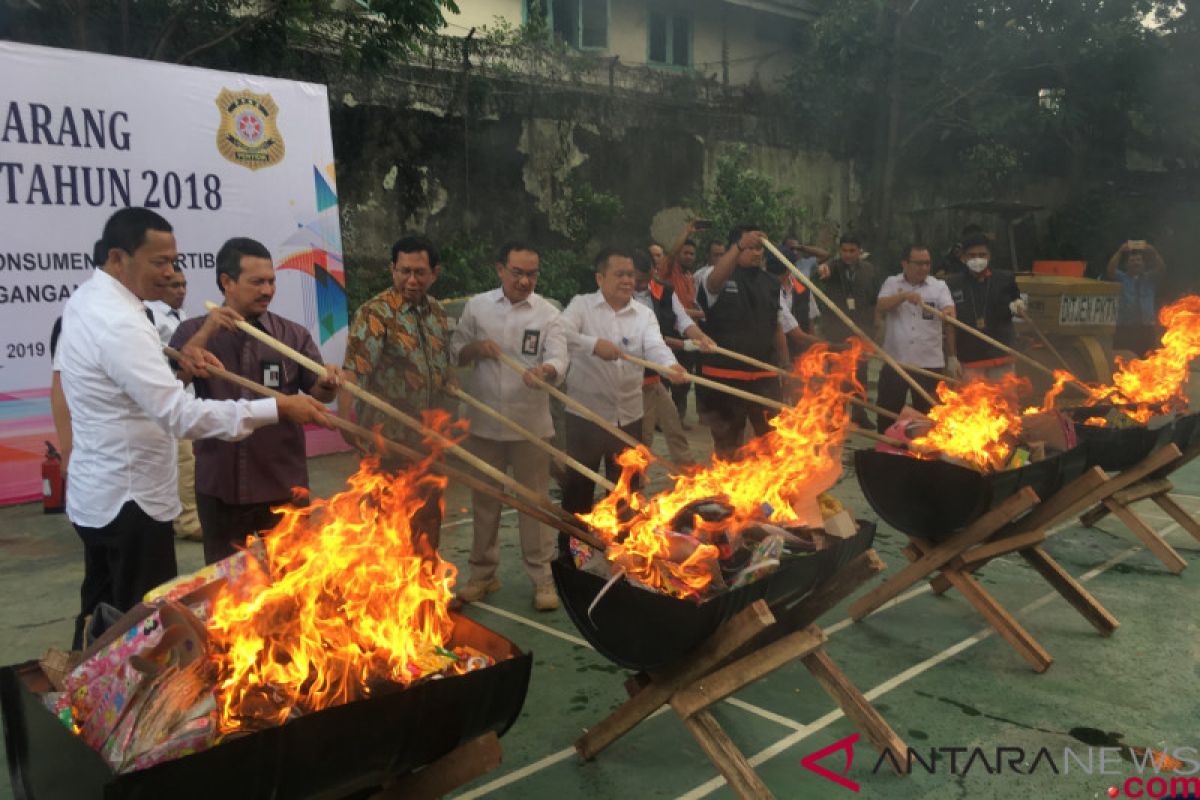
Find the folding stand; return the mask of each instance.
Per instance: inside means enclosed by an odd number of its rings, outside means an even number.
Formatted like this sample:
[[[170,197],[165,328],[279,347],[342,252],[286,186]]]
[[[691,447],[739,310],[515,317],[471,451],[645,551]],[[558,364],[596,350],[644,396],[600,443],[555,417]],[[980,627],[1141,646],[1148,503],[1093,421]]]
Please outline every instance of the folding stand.
[[[1042,504],[1032,489],[1025,487],[957,533],[937,544],[912,536],[903,552],[910,562],[908,566],[850,606],[850,617],[858,622],[923,579],[929,579],[936,594],[953,587],[958,589],[994,630],[1039,672],[1045,671],[1053,661],[1050,655],[995,597],[988,592],[972,574],[994,558],[1014,552],[1019,554],[1103,635],[1110,635],[1120,624],[1087,591],[1041,548],[1048,528],[1076,507],[1078,499],[1102,485],[1105,476],[1097,469],[1084,474]],[[1028,511],[1027,515],[1013,524],[1014,519]]]
[[[814,621],[886,567],[873,550],[868,550],[798,603],[795,597],[783,598],[770,607],[762,599],[741,611],[717,630],[705,643],[671,667],[650,674],[640,673],[625,683],[631,698],[576,741],[575,748],[588,761],[629,732],[664,704],[669,704],[740,798],[769,798],[774,797],[708,709],[714,704],[798,658],[862,733],[880,750],[888,748],[897,755],[907,753],[906,745],[823,649],[827,637]]]
[[[465,743],[433,762],[414,772],[389,780],[382,790],[372,796],[372,800],[435,800],[497,768],[500,764],[502,755],[498,737],[493,731],[478,738]]]
[[[1168,494],[1175,488],[1167,476],[1200,456],[1200,445],[1194,445],[1182,454],[1175,444],[1170,444],[1153,453],[1141,462],[1113,476],[1112,483],[1120,483],[1118,489],[1107,494],[1092,508],[1079,518],[1085,527],[1092,527],[1111,512],[1174,574],[1178,574],[1188,565],[1178,552],[1140,518],[1129,506],[1139,500],[1148,499],[1155,503],[1193,537],[1200,541],[1200,524]]]

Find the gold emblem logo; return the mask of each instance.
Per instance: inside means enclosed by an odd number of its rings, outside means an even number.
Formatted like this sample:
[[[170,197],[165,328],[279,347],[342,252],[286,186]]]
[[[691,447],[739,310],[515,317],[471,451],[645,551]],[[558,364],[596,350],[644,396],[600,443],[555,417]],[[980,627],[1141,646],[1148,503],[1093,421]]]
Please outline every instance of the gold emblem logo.
[[[229,161],[255,171],[282,162],[285,152],[284,142],[277,126],[278,107],[270,95],[260,95],[245,91],[233,91],[224,88],[215,102],[221,113],[221,121],[217,131],[217,149]]]

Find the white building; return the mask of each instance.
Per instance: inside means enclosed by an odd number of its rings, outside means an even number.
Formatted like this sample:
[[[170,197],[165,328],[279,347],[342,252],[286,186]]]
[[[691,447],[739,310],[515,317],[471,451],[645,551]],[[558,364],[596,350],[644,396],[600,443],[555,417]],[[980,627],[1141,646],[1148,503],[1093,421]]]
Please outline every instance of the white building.
[[[579,51],[609,58],[616,56],[622,65],[695,72],[735,87],[756,82],[769,87],[795,66],[790,54],[797,26],[816,17],[818,0],[458,0],[459,14],[446,14],[446,35],[463,36],[471,29],[494,25],[498,17],[517,27],[537,16],[551,33]]]

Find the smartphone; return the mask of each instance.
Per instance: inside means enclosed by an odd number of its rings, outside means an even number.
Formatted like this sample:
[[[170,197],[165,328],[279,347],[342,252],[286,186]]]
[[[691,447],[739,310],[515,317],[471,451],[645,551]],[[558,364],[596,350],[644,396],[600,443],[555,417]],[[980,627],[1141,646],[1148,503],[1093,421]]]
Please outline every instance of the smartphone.
[[[1146,240],[1129,240],[1128,245],[1130,250],[1142,250],[1146,249]]]
[[[693,229],[697,231],[710,229],[712,226],[712,221],[705,219],[697,219],[692,222]]]

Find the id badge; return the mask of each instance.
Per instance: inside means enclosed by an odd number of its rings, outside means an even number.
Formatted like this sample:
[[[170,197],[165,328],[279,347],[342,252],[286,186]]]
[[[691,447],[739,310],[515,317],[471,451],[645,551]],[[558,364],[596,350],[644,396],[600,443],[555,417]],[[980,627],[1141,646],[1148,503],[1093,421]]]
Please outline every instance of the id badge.
[[[846,303],[848,311],[854,312],[856,309],[856,303],[854,297],[848,297]]]
[[[530,356],[534,356],[538,355],[541,338],[541,331],[538,329],[526,329],[523,334],[521,351],[523,355]]]
[[[261,361],[262,377],[262,384],[267,387],[277,389],[281,388],[282,380],[282,363],[277,361]]]
[[[984,317],[981,316],[977,318],[976,327],[977,329],[983,331],[986,327],[986,321]]]

